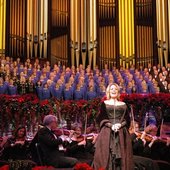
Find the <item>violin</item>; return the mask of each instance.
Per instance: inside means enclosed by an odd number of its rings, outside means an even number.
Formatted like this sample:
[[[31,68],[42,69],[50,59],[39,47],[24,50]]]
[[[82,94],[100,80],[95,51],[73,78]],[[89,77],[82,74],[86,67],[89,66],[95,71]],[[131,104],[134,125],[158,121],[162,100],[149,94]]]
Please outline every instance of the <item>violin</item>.
[[[143,132],[138,132],[134,133],[137,135],[137,138],[144,139],[148,142],[151,142],[154,138],[155,137],[151,135]],[[158,138],[156,140],[160,142],[166,143],[167,141],[168,140],[160,137],[156,137]]]
[[[56,129],[52,131],[54,132],[53,133],[58,137],[62,135],[69,136],[71,134],[71,130],[63,129]]]
[[[86,140],[93,141],[95,137],[97,134],[84,134],[86,135],[81,135],[76,138],[77,143],[78,142],[82,142],[84,140],[88,141]]]

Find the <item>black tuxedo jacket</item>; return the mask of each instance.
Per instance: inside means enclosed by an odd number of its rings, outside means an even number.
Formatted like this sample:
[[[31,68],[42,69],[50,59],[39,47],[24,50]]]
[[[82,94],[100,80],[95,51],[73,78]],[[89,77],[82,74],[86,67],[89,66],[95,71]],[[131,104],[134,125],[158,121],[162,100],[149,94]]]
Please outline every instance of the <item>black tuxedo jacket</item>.
[[[38,134],[38,141],[40,145],[45,160],[48,161],[50,160],[51,161],[54,159],[56,159],[56,155],[58,157],[63,154],[60,152],[59,151],[59,145],[64,143],[63,142],[62,139],[58,138],[56,139],[53,133],[46,127],[39,129],[37,136]]]

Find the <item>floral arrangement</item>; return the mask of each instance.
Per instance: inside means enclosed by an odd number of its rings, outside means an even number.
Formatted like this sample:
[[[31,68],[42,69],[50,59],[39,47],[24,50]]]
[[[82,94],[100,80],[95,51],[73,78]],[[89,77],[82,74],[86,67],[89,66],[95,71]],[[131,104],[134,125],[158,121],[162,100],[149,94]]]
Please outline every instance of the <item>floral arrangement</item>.
[[[87,163],[78,163],[74,166],[74,170],[93,170],[92,166],[91,168]]]
[[[55,170],[57,169],[51,166],[36,166],[31,169],[33,170]]]
[[[77,122],[84,122],[88,119],[88,124],[95,122],[95,119],[99,112],[101,103],[104,99],[98,98],[91,100],[78,100],[80,101],[72,100],[58,100],[54,98],[47,100],[39,100],[36,95],[28,94],[27,95],[17,96],[0,95],[0,104],[1,102],[0,108],[1,112],[0,113],[0,124],[1,134],[8,131],[12,130],[22,123],[28,127],[28,129],[32,128],[34,130],[38,124],[41,124],[44,116],[48,114],[53,114],[57,116],[60,120],[64,120],[69,121],[72,123]],[[161,115],[170,116],[170,94],[159,93],[161,94],[140,95],[142,94],[121,95],[121,100],[125,102],[128,107],[130,113],[132,105],[134,116],[135,114],[136,119],[140,120],[145,112],[148,108],[153,107],[157,114],[158,118],[161,118]]]
[[[74,166],[74,170],[95,170],[93,168],[86,163],[78,163]],[[106,169],[100,168],[97,170],[104,170]]]

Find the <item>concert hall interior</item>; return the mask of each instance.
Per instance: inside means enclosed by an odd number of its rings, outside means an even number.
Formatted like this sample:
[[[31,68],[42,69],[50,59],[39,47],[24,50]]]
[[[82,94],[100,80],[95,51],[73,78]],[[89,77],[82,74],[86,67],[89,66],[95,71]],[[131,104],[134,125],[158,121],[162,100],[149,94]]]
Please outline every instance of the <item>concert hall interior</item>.
[[[0,0],[0,169],[33,170],[43,169],[94,170],[139,170],[143,169],[164,170],[170,170],[170,0]]]

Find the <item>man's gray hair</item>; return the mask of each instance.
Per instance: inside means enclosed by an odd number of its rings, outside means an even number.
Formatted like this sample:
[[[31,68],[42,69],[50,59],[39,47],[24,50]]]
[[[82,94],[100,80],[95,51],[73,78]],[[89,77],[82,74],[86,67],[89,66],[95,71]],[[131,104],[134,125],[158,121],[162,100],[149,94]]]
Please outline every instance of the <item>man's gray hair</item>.
[[[43,120],[43,122],[44,126],[48,126],[51,122],[56,121],[58,121],[57,117],[53,115],[46,115]]]

